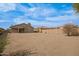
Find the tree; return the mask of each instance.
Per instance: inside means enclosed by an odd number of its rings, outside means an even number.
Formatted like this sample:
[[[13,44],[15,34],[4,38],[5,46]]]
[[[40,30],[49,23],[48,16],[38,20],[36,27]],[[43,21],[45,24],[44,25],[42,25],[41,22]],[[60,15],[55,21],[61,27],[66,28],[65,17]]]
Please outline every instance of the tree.
[[[73,6],[75,10],[77,10],[78,13],[79,11],[79,3],[74,3]]]

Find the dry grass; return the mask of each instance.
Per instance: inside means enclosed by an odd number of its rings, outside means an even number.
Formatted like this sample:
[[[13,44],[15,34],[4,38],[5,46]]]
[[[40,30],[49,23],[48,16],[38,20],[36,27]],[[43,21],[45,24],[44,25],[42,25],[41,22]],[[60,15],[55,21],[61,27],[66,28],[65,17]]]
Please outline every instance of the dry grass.
[[[2,53],[6,53],[4,54],[14,51],[19,50],[23,50],[29,48],[30,49],[34,49],[32,50],[37,52],[37,54],[33,54],[38,56],[39,55],[46,55],[44,56],[49,55],[63,55],[61,56],[66,55],[64,56],[69,55],[78,55],[79,57],[79,36],[74,37],[74,36],[69,37],[64,35],[62,32],[62,30],[56,29],[58,30],[54,29],[56,30],[44,30],[43,33],[19,33],[21,34],[17,33],[9,33],[8,36],[9,39],[8,39],[10,43],[10,44],[7,45],[5,51]]]
[[[0,37],[0,56],[1,54],[4,50],[5,48],[6,43],[7,45],[7,32],[5,32],[1,34]]]
[[[33,51],[29,49],[30,50],[26,49],[24,50],[18,50],[14,51],[4,54],[2,53],[3,56],[29,56],[37,53],[35,52],[33,52]]]

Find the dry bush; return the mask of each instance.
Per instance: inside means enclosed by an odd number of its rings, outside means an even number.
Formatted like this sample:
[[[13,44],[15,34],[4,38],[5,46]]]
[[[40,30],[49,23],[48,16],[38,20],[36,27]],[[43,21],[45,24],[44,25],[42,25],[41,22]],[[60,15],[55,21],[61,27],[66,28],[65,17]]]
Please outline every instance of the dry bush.
[[[5,32],[1,34],[0,37],[0,56],[1,54],[4,50],[6,45],[7,45],[7,32]]]
[[[32,51],[33,50],[29,50],[25,49],[27,50],[19,50],[12,52],[7,53],[9,54],[1,54],[4,56],[29,56],[37,53]]]
[[[78,36],[79,35],[78,28],[76,25],[72,24],[67,24],[63,26],[63,30],[66,35],[67,33],[67,36]]]

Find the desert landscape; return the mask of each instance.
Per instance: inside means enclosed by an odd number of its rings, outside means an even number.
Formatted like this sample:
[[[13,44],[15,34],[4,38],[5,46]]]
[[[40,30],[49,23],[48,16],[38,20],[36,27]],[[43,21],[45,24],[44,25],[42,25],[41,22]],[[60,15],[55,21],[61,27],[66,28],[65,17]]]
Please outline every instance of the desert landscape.
[[[79,4],[77,3],[10,3],[12,4],[7,3],[4,3],[0,4],[0,12],[1,10],[0,15],[0,56],[79,56]]]
[[[70,36],[70,37],[64,35],[62,30],[60,29],[50,29],[48,30],[43,30],[43,32],[41,33],[19,33],[21,34],[17,33],[8,33],[8,44],[7,44],[5,49],[3,53],[6,54],[7,54],[14,51],[19,50],[30,49],[34,52],[36,53],[32,55],[43,56],[78,56],[79,54],[79,36],[75,36],[74,38],[74,36]]]

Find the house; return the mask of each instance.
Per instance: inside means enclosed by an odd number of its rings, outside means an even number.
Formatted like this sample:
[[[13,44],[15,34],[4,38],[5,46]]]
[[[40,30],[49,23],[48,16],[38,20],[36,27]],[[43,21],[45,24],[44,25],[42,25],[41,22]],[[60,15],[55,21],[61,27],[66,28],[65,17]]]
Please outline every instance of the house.
[[[32,27],[30,23],[27,24],[23,23],[21,24],[15,25],[10,27],[10,28],[9,32],[16,33],[32,33],[34,28]]]

